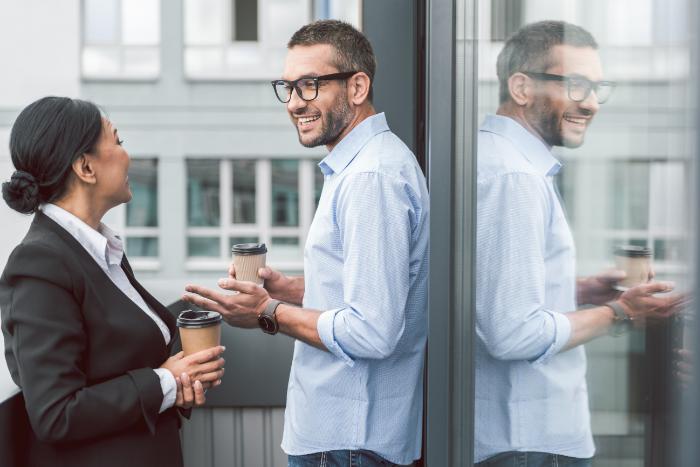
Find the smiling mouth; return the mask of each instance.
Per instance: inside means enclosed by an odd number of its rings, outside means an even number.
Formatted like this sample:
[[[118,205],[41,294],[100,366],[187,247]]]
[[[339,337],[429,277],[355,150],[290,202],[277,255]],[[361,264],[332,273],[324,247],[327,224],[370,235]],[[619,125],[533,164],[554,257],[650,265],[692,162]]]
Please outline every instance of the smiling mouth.
[[[568,122],[576,125],[583,126],[587,125],[589,119],[586,117],[567,114],[566,113],[563,117],[564,120]]]
[[[320,115],[317,115],[313,116],[309,116],[297,117],[297,120],[300,126],[308,125],[309,124],[319,119],[320,119]]]

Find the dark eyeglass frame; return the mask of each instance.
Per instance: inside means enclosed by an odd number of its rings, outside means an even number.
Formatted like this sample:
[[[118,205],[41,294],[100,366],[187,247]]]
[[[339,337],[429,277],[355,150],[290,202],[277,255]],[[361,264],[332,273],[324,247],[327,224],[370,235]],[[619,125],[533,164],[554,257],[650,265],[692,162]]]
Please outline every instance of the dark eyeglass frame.
[[[291,100],[292,92],[287,92],[286,99],[279,95],[277,88],[278,85],[284,85],[285,89],[289,89],[290,87],[296,90],[298,96],[305,101],[312,101],[318,97],[319,81],[346,80],[359,72],[357,71],[348,71],[318,76],[316,77],[302,77],[292,81],[284,80],[280,79],[271,81],[272,86],[276,96],[280,102],[287,103]],[[302,81],[307,81],[311,80],[314,84],[314,97],[307,99],[303,97],[303,93],[298,83]]]
[[[616,82],[612,81],[592,81],[580,76],[568,76],[546,73],[523,71],[520,72],[532,78],[544,81],[554,81],[565,82],[567,85],[567,92],[569,99],[575,102],[581,102],[587,99],[592,91],[596,91],[596,99],[599,104],[604,104],[610,97],[616,86]],[[576,99],[572,97],[572,82],[584,83],[586,85],[584,94],[581,99]],[[601,99],[599,95],[599,89],[606,86],[609,90],[609,94]]]

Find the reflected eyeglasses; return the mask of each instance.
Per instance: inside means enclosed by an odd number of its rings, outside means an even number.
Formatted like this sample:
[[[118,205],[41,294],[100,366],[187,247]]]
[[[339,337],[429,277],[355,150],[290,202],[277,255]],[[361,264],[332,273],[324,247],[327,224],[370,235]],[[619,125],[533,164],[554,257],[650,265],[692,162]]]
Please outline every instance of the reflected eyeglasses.
[[[271,81],[272,86],[279,101],[283,103],[288,103],[291,99],[292,93],[295,88],[299,97],[305,101],[313,101],[318,95],[319,83],[322,81],[345,80],[357,73],[357,71],[344,72],[336,73],[314,77],[303,77],[293,81],[283,80],[275,80]]]
[[[545,73],[523,71],[522,73],[534,79],[546,81],[557,81],[566,83],[569,99],[575,102],[581,102],[588,98],[593,90],[595,93],[596,99],[599,104],[605,103],[610,97],[616,85],[614,81],[591,81],[583,77],[576,77]]]

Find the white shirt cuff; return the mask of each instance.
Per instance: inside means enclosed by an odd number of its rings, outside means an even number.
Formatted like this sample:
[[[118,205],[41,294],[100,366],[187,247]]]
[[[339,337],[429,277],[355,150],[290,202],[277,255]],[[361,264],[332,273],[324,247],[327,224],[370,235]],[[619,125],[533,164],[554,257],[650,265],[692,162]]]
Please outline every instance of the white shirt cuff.
[[[334,326],[335,316],[344,308],[337,308],[339,309],[329,310],[320,314],[317,323],[317,330],[321,340],[329,352],[344,361],[350,367],[354,366],[354,360],[344,352],[335,339]]]
[[[163,394],[163,398],[159,412],[159,414],[170,408],[175,404],[177,392],[177,385],[174,377],[170,371],[164,368],[153,369],[159,378],[161,387]]]
[[[571,334],[571,323],[564,313],[547,310],[542,310],[553,318],[554,328],[554,338],[552,343],[543,354],[533,361],[532,363],[536,365],[546,364],[551,358],[562,350],[569,341]]]

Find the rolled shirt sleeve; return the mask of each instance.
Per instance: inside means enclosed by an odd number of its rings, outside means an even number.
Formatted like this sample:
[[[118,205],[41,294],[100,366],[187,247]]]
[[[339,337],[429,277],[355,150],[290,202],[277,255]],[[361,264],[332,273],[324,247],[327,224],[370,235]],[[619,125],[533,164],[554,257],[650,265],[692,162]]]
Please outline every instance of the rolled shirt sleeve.
[[[544,178],[525,173],[508,173],[477,184],[477,256],[476,283],[477,334],[493,358],[504,360],[525,360],[542,365],[565,346],[571,334],[571,325],[563,310],[550,310],[546,308],[547,284],[545,263],[547,230],[551,221],[552,199]]]
[[[351,366],[356,358],[381,359],[391,355],[404,331],[406,303],[408,295],[411,245],[419,207],[407,184],[396,178],[374,172],[362,172],[349,175],[339,192],[336,200],[337,226],[340,232],[343,254],[343,295],[344,307],[324,312],[319,317],[317,328],[321,339],[329,351]]]

